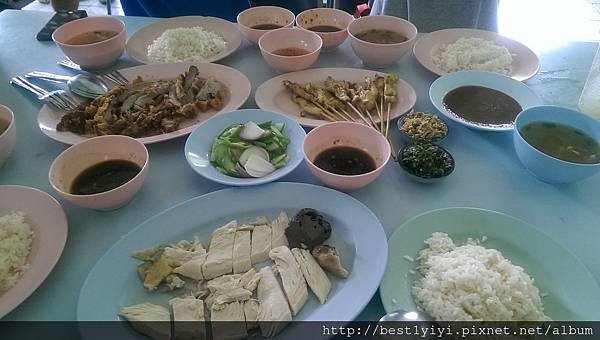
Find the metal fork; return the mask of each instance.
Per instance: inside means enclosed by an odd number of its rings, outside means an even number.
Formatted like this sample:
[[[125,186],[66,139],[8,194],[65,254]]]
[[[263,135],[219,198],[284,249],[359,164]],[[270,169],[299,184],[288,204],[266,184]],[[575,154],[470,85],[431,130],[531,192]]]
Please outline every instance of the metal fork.
[[[115,70],[108,73],[100,74],[96,75],[100,78],[104,80],[108,80],[118,85],[126,85],[130,82],[124,75],[117,70]],[[64,59],[57,62],[59,65],[81,72],[89,72],[82,69],[79,65],[68,59]]]
[[[24,78],[20,76],[11,79],[10,83],[13,85],[18,86],[35,94],[39,100],[47,104],[53,108],[58,110],[65,111],[72,110],[76,109],[78,105],[76,100],[70,97],[64,90],[48,91],[30,82]]]

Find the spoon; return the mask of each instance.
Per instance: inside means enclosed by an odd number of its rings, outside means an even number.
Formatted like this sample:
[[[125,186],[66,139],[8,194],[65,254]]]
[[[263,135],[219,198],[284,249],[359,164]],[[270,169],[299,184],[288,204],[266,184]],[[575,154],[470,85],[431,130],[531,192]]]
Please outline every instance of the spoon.
[[[396,321],[434,321],[431,317],[425,313],[416,311],[410,311],[403,309],[398,309],[381,317],[379,321],[381,322]]]
[[[36,72],[31,72],[26,75],[27,78],[32,78],[58,82],[66,82],[71,91],[83,97],[94,99],[104,94],[108,91],[108,85],[101,79],[91,74],[79,74],[71,77],[44,72]]]

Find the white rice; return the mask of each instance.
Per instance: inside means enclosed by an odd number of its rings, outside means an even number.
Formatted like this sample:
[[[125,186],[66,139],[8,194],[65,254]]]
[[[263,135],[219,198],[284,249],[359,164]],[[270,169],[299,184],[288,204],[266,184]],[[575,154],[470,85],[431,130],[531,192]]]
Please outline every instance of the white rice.
[[[437,320],[454,321],[517,321],[550,320],[545,314],[539,291],[534,285],[534,281],[521,267],[514,265],[497,250],[483,247],[470,240],[464,245],[458,246],[444,233],[435,233],[425,242],[428,246],[419,252],[419,270],[424,277],[415,281],[412,292],[416,303],[426,312]]]
[[[30,225],[26,223],[24,214],[19,212],[15,212],[0,217],[0,291],[6,291],[14,285],[22,272],[26,270],[28,266],[26,262],[31,248],[33,233]]]
[[[169,62],[192,61],[201,62],[222,52],[226,46],[226,42],[224,38],[212,31],[206,30],[201,27],[193,27],[189,28],[166,29],[147,49],[147,54],[150,59],[155,62]]]
[[[434,64],[446,72],[452,72],[464,70],[477,70],[494,72],[506,75],[510,75],[512,71],[512,56],[506,47],[498,45],[493,42],[479,38],[463,38],[458,39],[456,42],[443,46],[435,52],[432,56]]]

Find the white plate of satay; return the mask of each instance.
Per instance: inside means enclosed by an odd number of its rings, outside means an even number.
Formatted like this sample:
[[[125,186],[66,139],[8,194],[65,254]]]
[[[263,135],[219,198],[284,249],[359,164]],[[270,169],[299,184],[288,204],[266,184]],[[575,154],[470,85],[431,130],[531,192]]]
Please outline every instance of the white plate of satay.
[[[378,72],[370,70],[347,68],[319,68],[284,74],[273,78],[260,85],[256,91],[255,98],[256,103],[260,109],[286,114],[296,120],[302,125],[308,127],[315,127],[331,121],[354,121],[376,126],[386,121],[396,118],[412,109],[416,102],[416,93],[410,84],[400,78],[395,74]]]

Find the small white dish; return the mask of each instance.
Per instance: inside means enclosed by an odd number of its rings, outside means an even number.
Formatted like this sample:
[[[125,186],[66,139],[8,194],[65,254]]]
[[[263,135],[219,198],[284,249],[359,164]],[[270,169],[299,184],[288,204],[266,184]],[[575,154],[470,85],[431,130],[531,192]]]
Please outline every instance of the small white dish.
[[[128,39],[125,50],[132,59],[144,64],[154,64],[158,63],[149,58],[147,54],[147,48],[150,45],[168,29],[182,28],[201,27],[206,30],[211,31],[219,35],[226,41],[226,45],[225,49],[216,55],[201,61],[208,63],[220,60],[235,52],[240,45],[242,40],[242,35],[234,24],[226,20],[214,17],[194,16],[182,16],[162,20],[143,27],[137,31]]]
[[[30,252],[27,258],[28,267],[22,274],[14,286],[8,290],[0,294],[0,318],[7,314],[31,295],[41,284],[52,270],[62,254],[68,233],[68,224],[66,216],[61,206],[52,196],[38,189],[24,186],[10,185],[0,185],[0,217],[15,211],[24,213],[26,222],[31,225],[34,234]]]
[[[185,158],[194,171],[207,179],[219,183],[234,186],[249,186],[262,184],[274,181],[286,175],[295,169],[303,160],[302,145],[307,132],[294,120],[284,115],[272,112],[256,109],[245,109],[220,114],[208,120],[197,128],[188,138],[185,145]],[[215,138],[225,129],[234,124],[245,123],[249,120],[259,124],[268,121],[284,124],[283,134],[290,138],[290,143],[287,147],[287,152],[289,159],[286,165],[264,177],[256,178],[240,178],[227,175],[220,172],[210,163],[210,152]]]
[[[539,71],[540,65],[539,59],[535,53],[530,48],[519,42],[501,35],[497,33],[483,30],[460,28],[455,28],[436,31],[424,35],[418,39],[414,46],[413,50],[417,61],[427,69],[435,74],[442,76],[448,73],[437,66],[433,61],[432,57],[441,47],[456,42],[460,37],[469,38],[479,38],[491,41],[499,45],[506,47],[513,57],[512,72],[509,76],[514,79],[520,81],[526,80],[534,76]]]
[[[459,117],[451,113],[444,107],[443,100],[447,93],[457,88],[465,86],[482,86],[502,92],[516,100],[523,110],[530,107],[540,105],[541,101],[537,95],[526,85],[512,78],[495,73],[479,71],[461,71],[451,73],[441,77],[434,81],[430,87],[429,96],[432,103],[440,113],[452,120],[465,126],[472,129],[488,131],[512,131],[514,124],[507,125],[485,125],[472,122]]]

